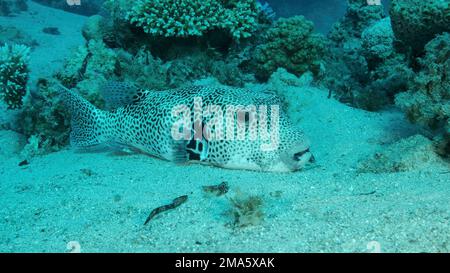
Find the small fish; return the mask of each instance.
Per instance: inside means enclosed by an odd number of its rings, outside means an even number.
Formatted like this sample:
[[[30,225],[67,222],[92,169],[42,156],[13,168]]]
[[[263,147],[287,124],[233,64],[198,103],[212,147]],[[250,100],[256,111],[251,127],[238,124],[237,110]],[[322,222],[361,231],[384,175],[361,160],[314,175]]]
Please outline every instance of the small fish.
[[[273,94],[220,86],[194,86],[164,91],[150,91],[137,88],[133,85],[125,83],[111,82],[104,87],[102,93],[109,110],[102,110],[95,107],[74,91],[62,87],[61,92],[64,103],[70,111],[72,118],[71,122],[72,128],[70,138],[72,146],[83,149],[104,145],[111,147],[128,147],[156,157],[180,164],[191,163],[198,163],[231,169],[241,169],[274,172],[287,172],[301,170],[306,163],[314,160],[309,148],[310,144],[305,135],[291,124],[282,110],[275,111],[282,101]],[[253,111],[256,109],[267,109],[265,116],[263,111]],[[234,107],[238,108],[236,112],[230,111]],[[179,123],[187,116],[185,123]],[[242,110],[241,106],[250,107]],[[182,124],[175,129],[175,124]],[[225,135],[230,137],[218,137]]]
[[[187,195],[183,195],[183,196],[178,197],[173,200],[172,203],[156,208],[153,210],[151,212],[144,223],[144,225],[145,225],[157,215],[168,210],[171,210],[176,208],[187,201],[188,197]]]
[[[19,162],[18,166],[20,166],[20,167],[29,165],[29,164],[28,160],[24,160],[20,162]]]
[[[217,185],[208,186],[204,186],[202,187],[204,192],[207,193],[211,193],[217,196],[221,196],[225,194],[229,191],[229,186],[227,182],[223,182]]]

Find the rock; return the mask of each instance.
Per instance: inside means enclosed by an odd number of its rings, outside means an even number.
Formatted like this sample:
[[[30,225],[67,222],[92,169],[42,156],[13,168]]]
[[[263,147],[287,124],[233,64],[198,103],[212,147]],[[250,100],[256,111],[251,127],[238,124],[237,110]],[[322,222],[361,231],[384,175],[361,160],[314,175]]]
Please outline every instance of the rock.
[[[27,4],[25,0],[0,0],[0,16],[9,16],[13,14],[13,13],[17,13],[22,11],[26,11],[28,8]]]
[[[385,148],[376,153],[371,157],[360,162],[359,171],[365,173],[389,173],[411,171],[424,169],[434,163],[440,162],[441,160],[435,151],[435,148],[432,141],[421,135],[415,135],[391,144]]]

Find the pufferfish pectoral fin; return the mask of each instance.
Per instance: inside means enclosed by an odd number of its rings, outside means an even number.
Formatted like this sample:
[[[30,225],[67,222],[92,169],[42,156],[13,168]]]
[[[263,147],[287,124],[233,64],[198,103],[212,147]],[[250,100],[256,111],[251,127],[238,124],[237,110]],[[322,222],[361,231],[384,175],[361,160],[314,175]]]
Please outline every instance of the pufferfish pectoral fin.
[[[101,94],[105,101],[107,109],[111,110],[126,106],[136,102],[142,99],[142,98],[148,91],[143,90],[139,88],[134,84],[125,82],[109,81],[101,87]]]
[[[183,140],[175,141],[172,146],[172,161],[178,164],[184,164],[190,161],[205,161],[208,156],[208,150],[209,146],[207,141],[204,139],[198,140],[192,139],[190,140]]]
[[[177,140],[179,141],[175,141],[172,143],[171,152],[172,150],[171,161],[172,161],[177,164],[186,164],[189,160],[188,154],[186,151],[186,149],[187,141],[183,140]]]

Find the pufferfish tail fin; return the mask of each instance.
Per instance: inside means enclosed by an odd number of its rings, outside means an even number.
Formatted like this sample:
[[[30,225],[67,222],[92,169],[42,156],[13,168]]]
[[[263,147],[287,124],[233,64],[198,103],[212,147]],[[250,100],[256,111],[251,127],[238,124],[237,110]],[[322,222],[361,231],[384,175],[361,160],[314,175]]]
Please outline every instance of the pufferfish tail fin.
[[[71,114],[71,127],[70,142],[72,146],[81,149],[87,149],[111,142],[113,137],[113,113],[111,113],[98,109],[93,105],[77,93],[68,89],[61,85],[60,86],[60,92],[61,98]]]

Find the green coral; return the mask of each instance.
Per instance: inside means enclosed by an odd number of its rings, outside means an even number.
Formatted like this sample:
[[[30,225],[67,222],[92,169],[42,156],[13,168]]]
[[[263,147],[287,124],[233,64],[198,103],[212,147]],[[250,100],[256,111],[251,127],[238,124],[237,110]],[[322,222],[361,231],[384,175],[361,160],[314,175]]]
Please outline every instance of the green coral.
[[[256,2],[253,0],[233,1],[229,0],[139,0],[127,14],[127,18],[131,23],[143,28],[145,32],[154,36],[169,37],[186,37],[201,36],[210,30],[223,29],[229,31],[232,37],[237,40],[250,37],[256,29],[258,15]]]
[[[450,33],[445,33],[430,41],[425,47],[425,56],[419,60],[422,69],[411,84],[407,92],[401,93],[396,96],[396,104],[404,110],[411,121],[417,123],[424,125],[436,131],[436,133],[444,136],[443,140],[446,144],[448,149],[450,145],[450,79],[449,75],[450,67]]]
[[[297,16],[288,18],[281,18],[267,31],[265,40],[261,45],[257,46],[254,54],[254,58],[256,67],[256,77],[261,80],[267,80],[271,74],[281,67],[294,74],[300,75],[307,71],[311,71],[317,74],[320,70],[321,61],[325,51],[325,38],[321,35],[314,32],[314,27],[313,23],[302,16]]]
[[[413,54],[418,55],[422,53],[424,46],[438,34],[450,31],[450,1],[446,0],[393,0],[391,4],[390,15],[394,32],[397,39],[402,43],[402,47],[411,48]]]
[[[30,48],[24,45],[8,45],[6,44],[2,47],[0,47],[0,98],[3,99],[8,106],[8,109],[16,109],[21,107],[23,103],[23,98],[26,94],[27,90],[27,84],[29,77],[28,61],[29,61]]]

